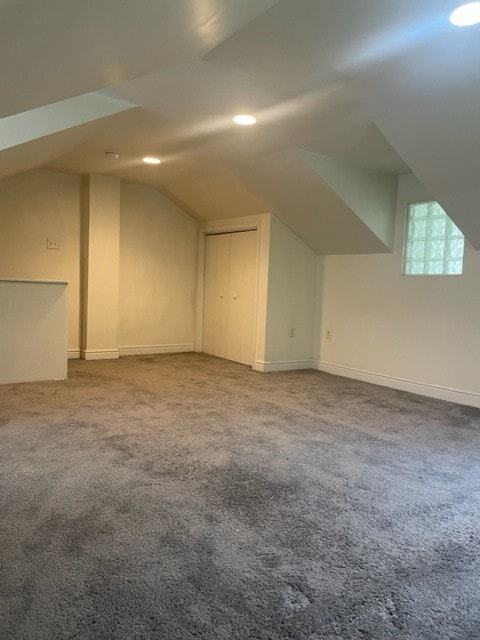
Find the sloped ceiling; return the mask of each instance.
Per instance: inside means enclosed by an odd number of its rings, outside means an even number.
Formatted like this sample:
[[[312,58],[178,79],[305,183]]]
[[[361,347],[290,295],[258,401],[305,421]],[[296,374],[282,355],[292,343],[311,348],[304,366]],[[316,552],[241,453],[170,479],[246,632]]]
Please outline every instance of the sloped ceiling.
[[[0,178],[36,167],[79,173],[106,173],[156,187],[200,220],[234,217],[267,212],[275,213],[318,253],[355,253],[391,250],[396,176],[413,170],[475,245],[480,248],[480,224],[473,207],[478,198],[478,117],[480,102],[480,27],[460,31],[448,23],[449,12],[458,4],[451,0],[363,0],[156,0],[98,0],[94,3],[48,0],[35,4],[25,0],[6,0],[1,4],[0,37],[0,80],[3,90],[0,111],[10,142],[0,154]],[[66,112],[52,122],[52,104],[68,105],[75,96],[113,109],[84,109],[76,120]],[[253,113],[259,121],[255,127],[241,128],[231,123],[233,114]],[[36,126],[21,126],[16,145],[11,124],[33,122],[26,112],[35,113]],[[144,166],[140,159],[147,154],[159,155],[163,163],[157,167]],[[107,149],[120,153],[118,161],[104,157]]]
[[[459,88],[451,94],[440,94],[403,108],[378,120],[376,125],[399,151],[422,182],[429,186],[430,190],[477,250],[480,250],[480,107],[477,94],[480,83],[476,82]],[[415,131],[422,131],[421,136],[416,135]]]

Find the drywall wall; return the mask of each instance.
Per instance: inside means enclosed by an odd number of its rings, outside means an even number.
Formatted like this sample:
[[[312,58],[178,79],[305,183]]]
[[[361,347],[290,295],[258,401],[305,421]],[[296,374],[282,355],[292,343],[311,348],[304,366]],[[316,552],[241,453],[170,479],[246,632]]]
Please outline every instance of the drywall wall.
[[[432,199],[413,174],[400,177],[397,207],[394,252],[390,255],[330,256],[319,258],[318,294],[322,299],[316,331],[320,334],[319,368],[332,372],[468,404],[480,404],[480,378],[479,374],[480,348],[479,330],[480,322],[480,254],[467,245],[465,255],[464,274],[460,276],[401,276],[407,203]],[[332,330],[331,340],[326,339],[326,330]]]
[[[46,281],[0,280],[0,384],[42,380],[66,379],[67,375],[67,294],[68,284],[64,282]]]
[[[120,178],[101,175],[88,175],[84,181],[82,216],[82,275],[81,284],[83,297],[82,302],[82,333],[81,356],[86,359],[115,358],[119,357],[117,332],[118,326],[119,256],[120,198]]]
[[[318,172],[321,177],[359,218],[369,227],[384,244],[387,249],[393,249],[396,199],[398,180],[395,174],[365,169],[340,160],[301,149],[302,156]]]
[[[198,225],[192,218],[153,188],[122,182],[121,192],[120,221],[119,319],[119,342],[120,354],[194,350],[194,320],[197,273],[197,241]]]
[[[310,367],[312,360],[315,305],[316,257],[313,251],[277,218],[272,215],[270,244],[267,304],[265,360],[263,364],[263,370],[268,371]],[[290,337],[293,329],[294,336]]]
[[[70,356],[78,356],[80,348],[80,278],[81,206],[85,209],[83,236],[85,268],[83,276],[84,294],[84,352],[90,352],[87,357],[113,357],[114,352],[121,354],[193,349],[196,279],[197,223],[180,209],[154,189],[126,183],[106,176],[90,176],[84,180],[83,191],[81,177],[42,170],[19,175],[0,183],[0,278],[69,280],[68,297],[69,308],[68,341]],[[47,238],[58,240],[59,249],[47,249]]]
[[[79,299],[80,285],[79,281],[80,259],[80,177],[49,171],[40,170],[23,174],[0,182],[0,278],[15,278],[65,280],[69,281],[68,294],[68,348],[76,355],[79,349]],[[47,238],[58,240],[60,249],[47,249]]]

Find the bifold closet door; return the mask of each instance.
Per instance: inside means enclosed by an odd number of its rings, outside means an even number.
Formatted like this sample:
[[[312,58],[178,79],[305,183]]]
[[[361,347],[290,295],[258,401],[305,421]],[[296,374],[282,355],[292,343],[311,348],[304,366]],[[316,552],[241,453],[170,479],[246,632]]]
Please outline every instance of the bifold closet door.
[[[257,257],[257,231],[248,231],[231,234],[230,262],[229,295],[227,358],[239,362],[252,365],[254,360],[255,320],[256,304],[256,293],[258,276]]]
[[[231,234],[216,235],[206,236],[205,259],[204,321],[203,340],[203,352],[226,358],[228,339],[228,297],[229,283]]]
[[[258,274],[257,255],[257,231],[247,231],[210,236],[206,236],[205,269],[204,327],[204,341],[203,350],[207,353],[246,364],[253,364],[254,356],[256,296]]]

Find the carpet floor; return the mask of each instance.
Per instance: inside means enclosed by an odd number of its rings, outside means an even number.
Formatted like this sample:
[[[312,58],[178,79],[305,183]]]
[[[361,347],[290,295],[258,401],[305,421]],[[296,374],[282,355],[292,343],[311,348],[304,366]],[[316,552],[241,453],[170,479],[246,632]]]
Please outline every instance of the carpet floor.
[[[480,410],[438,401],[312,371],[260,374],[244,366],[203,355],[178,354],[93,362],[71,361],[68,381],[0,386],[0,639],[5,640],[159,640],[478,640],[480,636]]]

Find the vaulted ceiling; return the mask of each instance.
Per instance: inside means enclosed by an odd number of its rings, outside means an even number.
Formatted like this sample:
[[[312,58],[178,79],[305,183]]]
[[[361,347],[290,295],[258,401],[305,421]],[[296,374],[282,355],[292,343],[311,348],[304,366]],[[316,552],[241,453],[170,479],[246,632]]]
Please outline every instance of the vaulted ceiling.
[[[95,4],[68,0],[0,0],[0,179],[37,167],[77,173],[104,173],[156,187],[200,221],[273,212],[319,253],[361,253],[390,251],[392,247],[397,174],[413,171],[461,228],[475,248],[480,248],[480,215],[476,212],[480,196],[480,27],[457,29],[447,22],[456,0],[191,0],[96,0]],[[252,113],[258,119],[255,127],[237,127],[231,119],[237,113]],[[144,165],[141,158],[147,154],[159,156],[163,164],[153,167]],[[105,150],[119,153],[118,160],[105,157]]]

